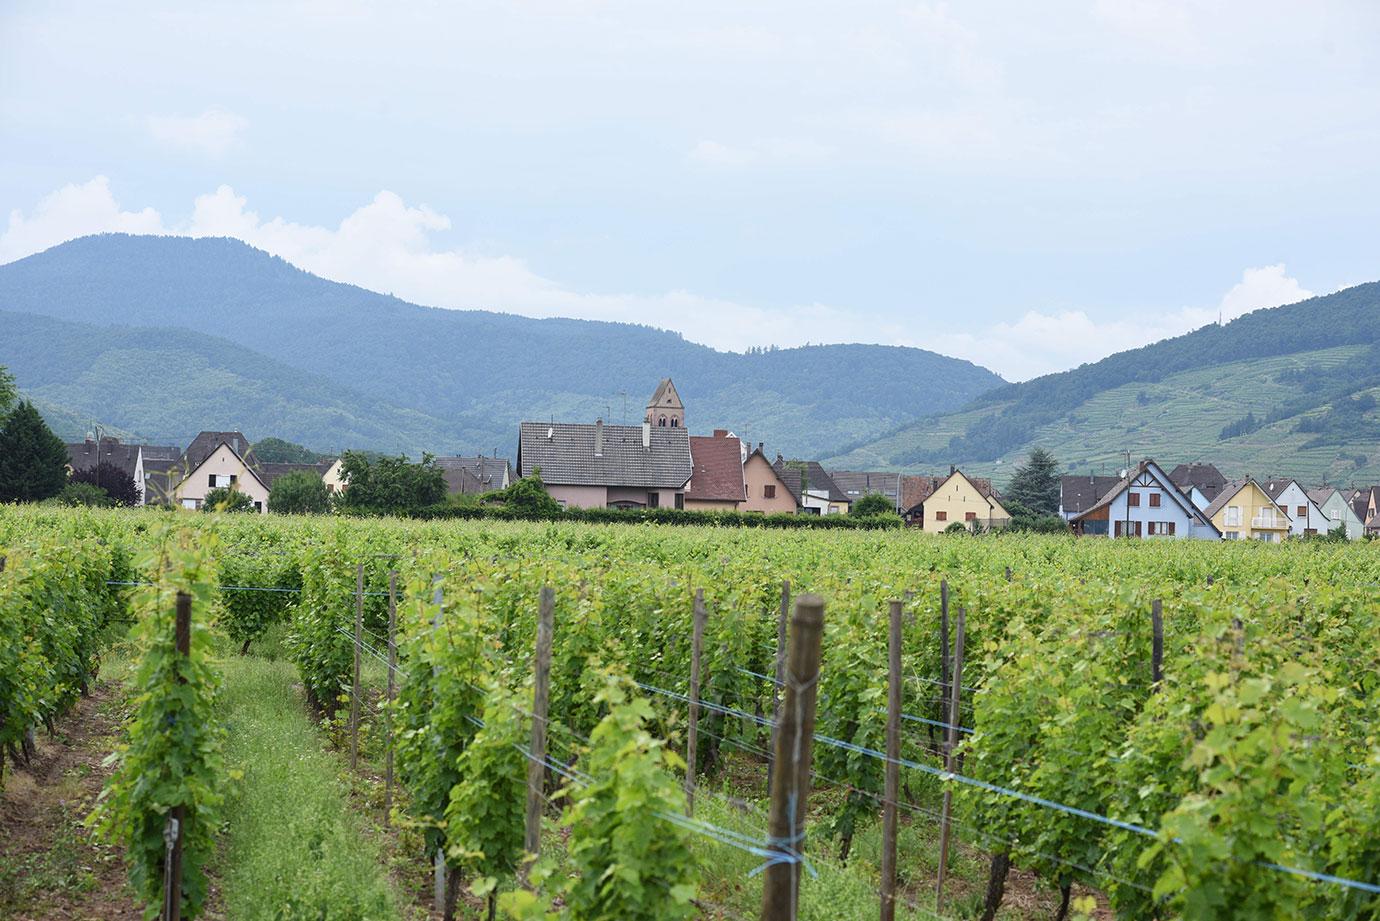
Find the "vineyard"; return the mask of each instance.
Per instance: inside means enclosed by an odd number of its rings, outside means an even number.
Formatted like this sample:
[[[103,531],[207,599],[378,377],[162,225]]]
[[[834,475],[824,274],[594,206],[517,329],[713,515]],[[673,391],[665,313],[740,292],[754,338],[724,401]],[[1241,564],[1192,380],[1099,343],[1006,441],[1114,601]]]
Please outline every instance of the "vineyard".
[[[98,674],[103,645],[131,630],[137,657],[123,742],[91,827],[123,849],[134,891],[156,916],[171,895],[182,918],[205,913],[227,793],[249,782],[224,755],[237,730],[220,715],[228,665],[271,649],[290,661],[312,715],[355,774],[378,769],[376,811],[407,834],[410,864],[433,885],[414,904],[477,916],[589,919],[732,918],[1380,918],[1380,544],[1120,542],[1015,535],[928,537],[907,532],[776,532],[728,529],[195,516],[5,508],[0,521],[0,786]],[[824,608],[815,672],[803,647],[816,598]],[[788,876],[789,912],[772,914],[770,887]],[[361,901],[348,917],[401,917]],[[955,880],[960,861],[980,872]]]

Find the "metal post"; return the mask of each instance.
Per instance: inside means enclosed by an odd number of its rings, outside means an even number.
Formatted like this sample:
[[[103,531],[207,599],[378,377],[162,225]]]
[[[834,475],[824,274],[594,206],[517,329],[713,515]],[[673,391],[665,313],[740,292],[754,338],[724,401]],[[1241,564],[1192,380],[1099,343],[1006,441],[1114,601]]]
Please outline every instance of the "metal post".
[[[884,797],[881,906],[880,921],[895,921],[895,892],[897,872],[897,847],[899,784],[900,728],[902,704],[902,602],[892,600],[889,607],[889,688]]]
[[[960,606],[957,611],[956,630],[954,645],[954,662],[949,711],[948,727],[946,731],[945,766],[946,771],[952,773],[955,768],[954,750],[959,742],[957,728],[960,724],[961,685],[965,635],[965,609]],[[943,913],[943,892],[948,862],[950,830],[950,820],[952,808],[952,788],[946,785],[943,798],[940,838],[940,847],[936,896],[936,913]]]
[[[547,717],[549,709],[549,681],[554,629],[554,590],[550,587],[543,587],[540,592],[539,611],[534,658],[534,684],[531,759],[528,764],[524,847],[526,852],[534,856],[540,852],[541,816],[545,778],[545,762],[547,742]]]
[[[363,597],[364,565],[360,562],[357,566],[356,607],[353,652],[353,676],[351,690],[350,723],[350,767],[352,771],[356,770],[358,759],[358,745],[360,714],[362,625],[363,619]]]
[[[388,648],[387,697],[388,707],[385,714],[386,728],[385,773],[385,802],[384,817],[385,825],[391,824],[392,792],[394,778],[393,721],[392,705],[395,699],[396,685],[397,652],[396,643],[396,593],[397,571],[393,570],[389,572],[388,605]]]
[[[776,743],[773,786],[770,807],[768,844],[776,856],[769,863],[764,873],[762,921],[795,921],[798,914],[799,882],[811,764],[818,684],[824,604],[819,595],[805,594],[798,599],[791,625],[789,657],[785,682],[782,716]]]

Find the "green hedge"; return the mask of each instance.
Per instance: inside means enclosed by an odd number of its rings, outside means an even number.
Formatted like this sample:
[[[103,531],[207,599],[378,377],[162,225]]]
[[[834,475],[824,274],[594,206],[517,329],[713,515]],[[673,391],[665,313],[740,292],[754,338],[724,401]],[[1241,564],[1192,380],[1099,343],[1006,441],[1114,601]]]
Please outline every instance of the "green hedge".
[[[420,509],[416,517],[427,519],[473,519],[571,521],[594,523],[644,523],[730,527],[779,528],[871,529],[901,528],[903,523],[899,516],[851,517],[846,515],[770,514],[731,512],[704,512],[662,508],[628,510],[608,508],[566,508],[555,514],[544,515],[515,510],[504,506],[484,506],[464,507],[445,504]]]

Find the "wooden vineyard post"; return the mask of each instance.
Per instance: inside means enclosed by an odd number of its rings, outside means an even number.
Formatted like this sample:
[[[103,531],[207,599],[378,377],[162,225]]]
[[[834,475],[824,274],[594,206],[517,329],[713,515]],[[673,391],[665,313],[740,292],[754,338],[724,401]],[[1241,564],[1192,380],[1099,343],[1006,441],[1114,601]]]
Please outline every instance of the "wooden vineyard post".
[[[164,831],[165,849],[163,921],[180,921],[183,841],[185,837],[185,805],[179,804],[171,809]],[[185,592],[178,592],[176,597],[175,620],[175,649],[178,659],[185,659],[190,655],[191,595]],[[186,679],[181,673],[184,667],[179,663],[178,684],[186,683]]]
[[[445,917],[448,907],[447,892],[448,872],[443,845],[435,851],[433,873],[433,910],[439,917]],[[439,629],[443,619],[443,590],[440,585],[441,577],[437,574],[432,580],[436,585],[431,603],[438,609],[432,623],[433,632]],[[439,673],[439,666],[433,666],[433,678]]]
[[[965,609],[960,606],[957,612],[953,659],[953,669],[948,724],[945,749],[945,770],[953,774],[955,768],[954,751],[958,743],[958,727],[960,723],[961,686],[965,636]],[[943,892],[947,868],[950,832],[950,821],[952,806],[952,788],[946,784],[943,799],[940,833],[940,847],[936,896],[936,912],[942,914],[943,908]]]
[[[694,594],[688,727],[687,740],[685,794],[687,815],[692,814],[697,760],[699,703],[701,686],[701,663],[707,614],[704,602],[703,589],[697,589]]]
[[[1012,581],[1012,570],[1008,565],[1005,569],[1005,579],[1008,583]]]
[[[897,836],[899,789],[900,729],[902,703],[902,622],[903,606],[900,601],[891,601],[889,608],[889,681],[883,823],[882,882],[880,921],[895,921],[895,890],[897,874]]]
[[[541,818],[545,778],[545,762],[547,743],[547,718],[549,707],[549,681],[554,629],[554,590],[549,586],[541,588],[534,656],[534,686],[531,748],[527,776],[527,793],[524,850],[535,857],[540,851]]]
[[[780,717],[780,698],[781,688],[784,683],[787,629],[790,608],[791,586],[789,580],[783,580],[778,618],[777,640],[774,675],[775,681],[772,688],[772,700],[771,717],[772,721],[767,770],[767,792],[770,797],[774,764],[776,740]]]
[[[385,825],[391,824],[392,792],[394,778],[393,717],[392,705],[395,700],[397,655],[396,638],[396,593],[397,571],[393,570],[389,572],[388,605],[388,647],[387,696],[388,708],[385,715],[386,722],[385,777],[385,801],[384,805]]]
[[[940,633],[941,695],[941,713],[942,706],[949,698],[950,693],[949,688],[949,592],[946,578],[941,580],[940,588],[941,602]]]
[[[350,767],[352,771],[357,770],[360,711],[361,675],[361,647],[362,639],[364,563],[357,564],[355,599],[356,603],[353,654],[353,676],[351,690],[350,729]]]
[[[816,594],[803,594],[797,601],[789,636],[790,648],[785,680],[783,708],[776,741],[773,783],[769,817],[768,846],[773,852],[764,873],[762,921],[794,921],[797,917],[801,861],[815,722],[824,608],[823,600]]]
[[[1162,680],[1163,636],[1162,603],[1161,599],[1155,599],[1152,604],[1152,678],[1153,684],[1156,688]]]

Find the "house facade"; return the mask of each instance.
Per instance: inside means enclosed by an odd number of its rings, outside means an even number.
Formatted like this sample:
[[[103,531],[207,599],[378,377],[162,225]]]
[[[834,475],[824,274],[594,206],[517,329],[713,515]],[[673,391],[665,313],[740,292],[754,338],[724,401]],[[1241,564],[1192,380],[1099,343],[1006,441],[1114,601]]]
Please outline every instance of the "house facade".
[[[739,438],[724,429],[716,429],[711,436],[689,436],[693,471],[685,492],[684,506],[686,510],[705,511],[737,511],[747,499],[743,457],[743,445]]]
[[[1270,497],[1260,485],[1250,478],[1228,483],[1204,512],[1227,540],[1257,540],[1274,543],[1281,542],[1290,533],[1291,523],[1289,514]]]
[[[848,498],[817,461],[787,460],[778,454],[774,467],[777,474],[787,487],[794,498],[798,508],[802,513],[819,515],[846,514],[851,503]]]
[[[955,468],[949,476],[936,483],[931,483],[932,488],[919,504],[919,515],[911,518],[927,533],[942,533],[953,523],[958,522],[971,529],[979,528],[990,529],[1005,527],[1009,522],[1010,516],[988,481],[976,481]]]
[[[606,425],[599,419],[593,424],[523,422],[519,427],[518,472],[523,478],[538,471],[550,495],[562,506],[588,508],[683,508],[686,486],[693,472],[688,432],[682,426],[657,427],[646,421],[640,426]]]
[[[1265,491],[1290,516],[1290,535],[1297,537],[1325,534],[1330,527],[1330,523],[1323,511],[1308,495],[1306,491],[1297,481],[1290,478],[1270,478],[1260,484]]]
[[[1215,540],[1221,539],[1221,533],[1204,511],[1196,507],[1190,498],[1154,460],[1146,459],[1125,477],[1117,480],[1096,502],[1070,520],[1072,531],[1082,536]]]
[[[1364,522],[1359,519],[1340,489],[1333,487],[1321,487],[1308,491],[1309,497],[1321,510],[1327,521],[1327,530],[1331,530],[1339,526],[1344,527],[1348,540],[1358,540],[1364,535],[1365,527]]]
[[[763,446],[760,442],[743,463],[743,474],[746,498],[740,507],[742,511],[767,514],[793,514],[798,510],[794,495],[771,461],[765,455]]]
[[[876,494],[881,495],[890,501],[893,509],[899,513],[901,509],[901,474],[893,472],[879,472],[828,470],[828,475],[852,504],[867,495]]]
[[[173,488],[172,499],[174,504],[187,509],[202,509],[206,495],[214,488],[233,488],[245,494],[253,504],[255,511],[266,514],[268,507],[269,487],[254,468],[247,464],[243,456],[227,441],[221,440],[195,464],[188,464],[188,471]]]

